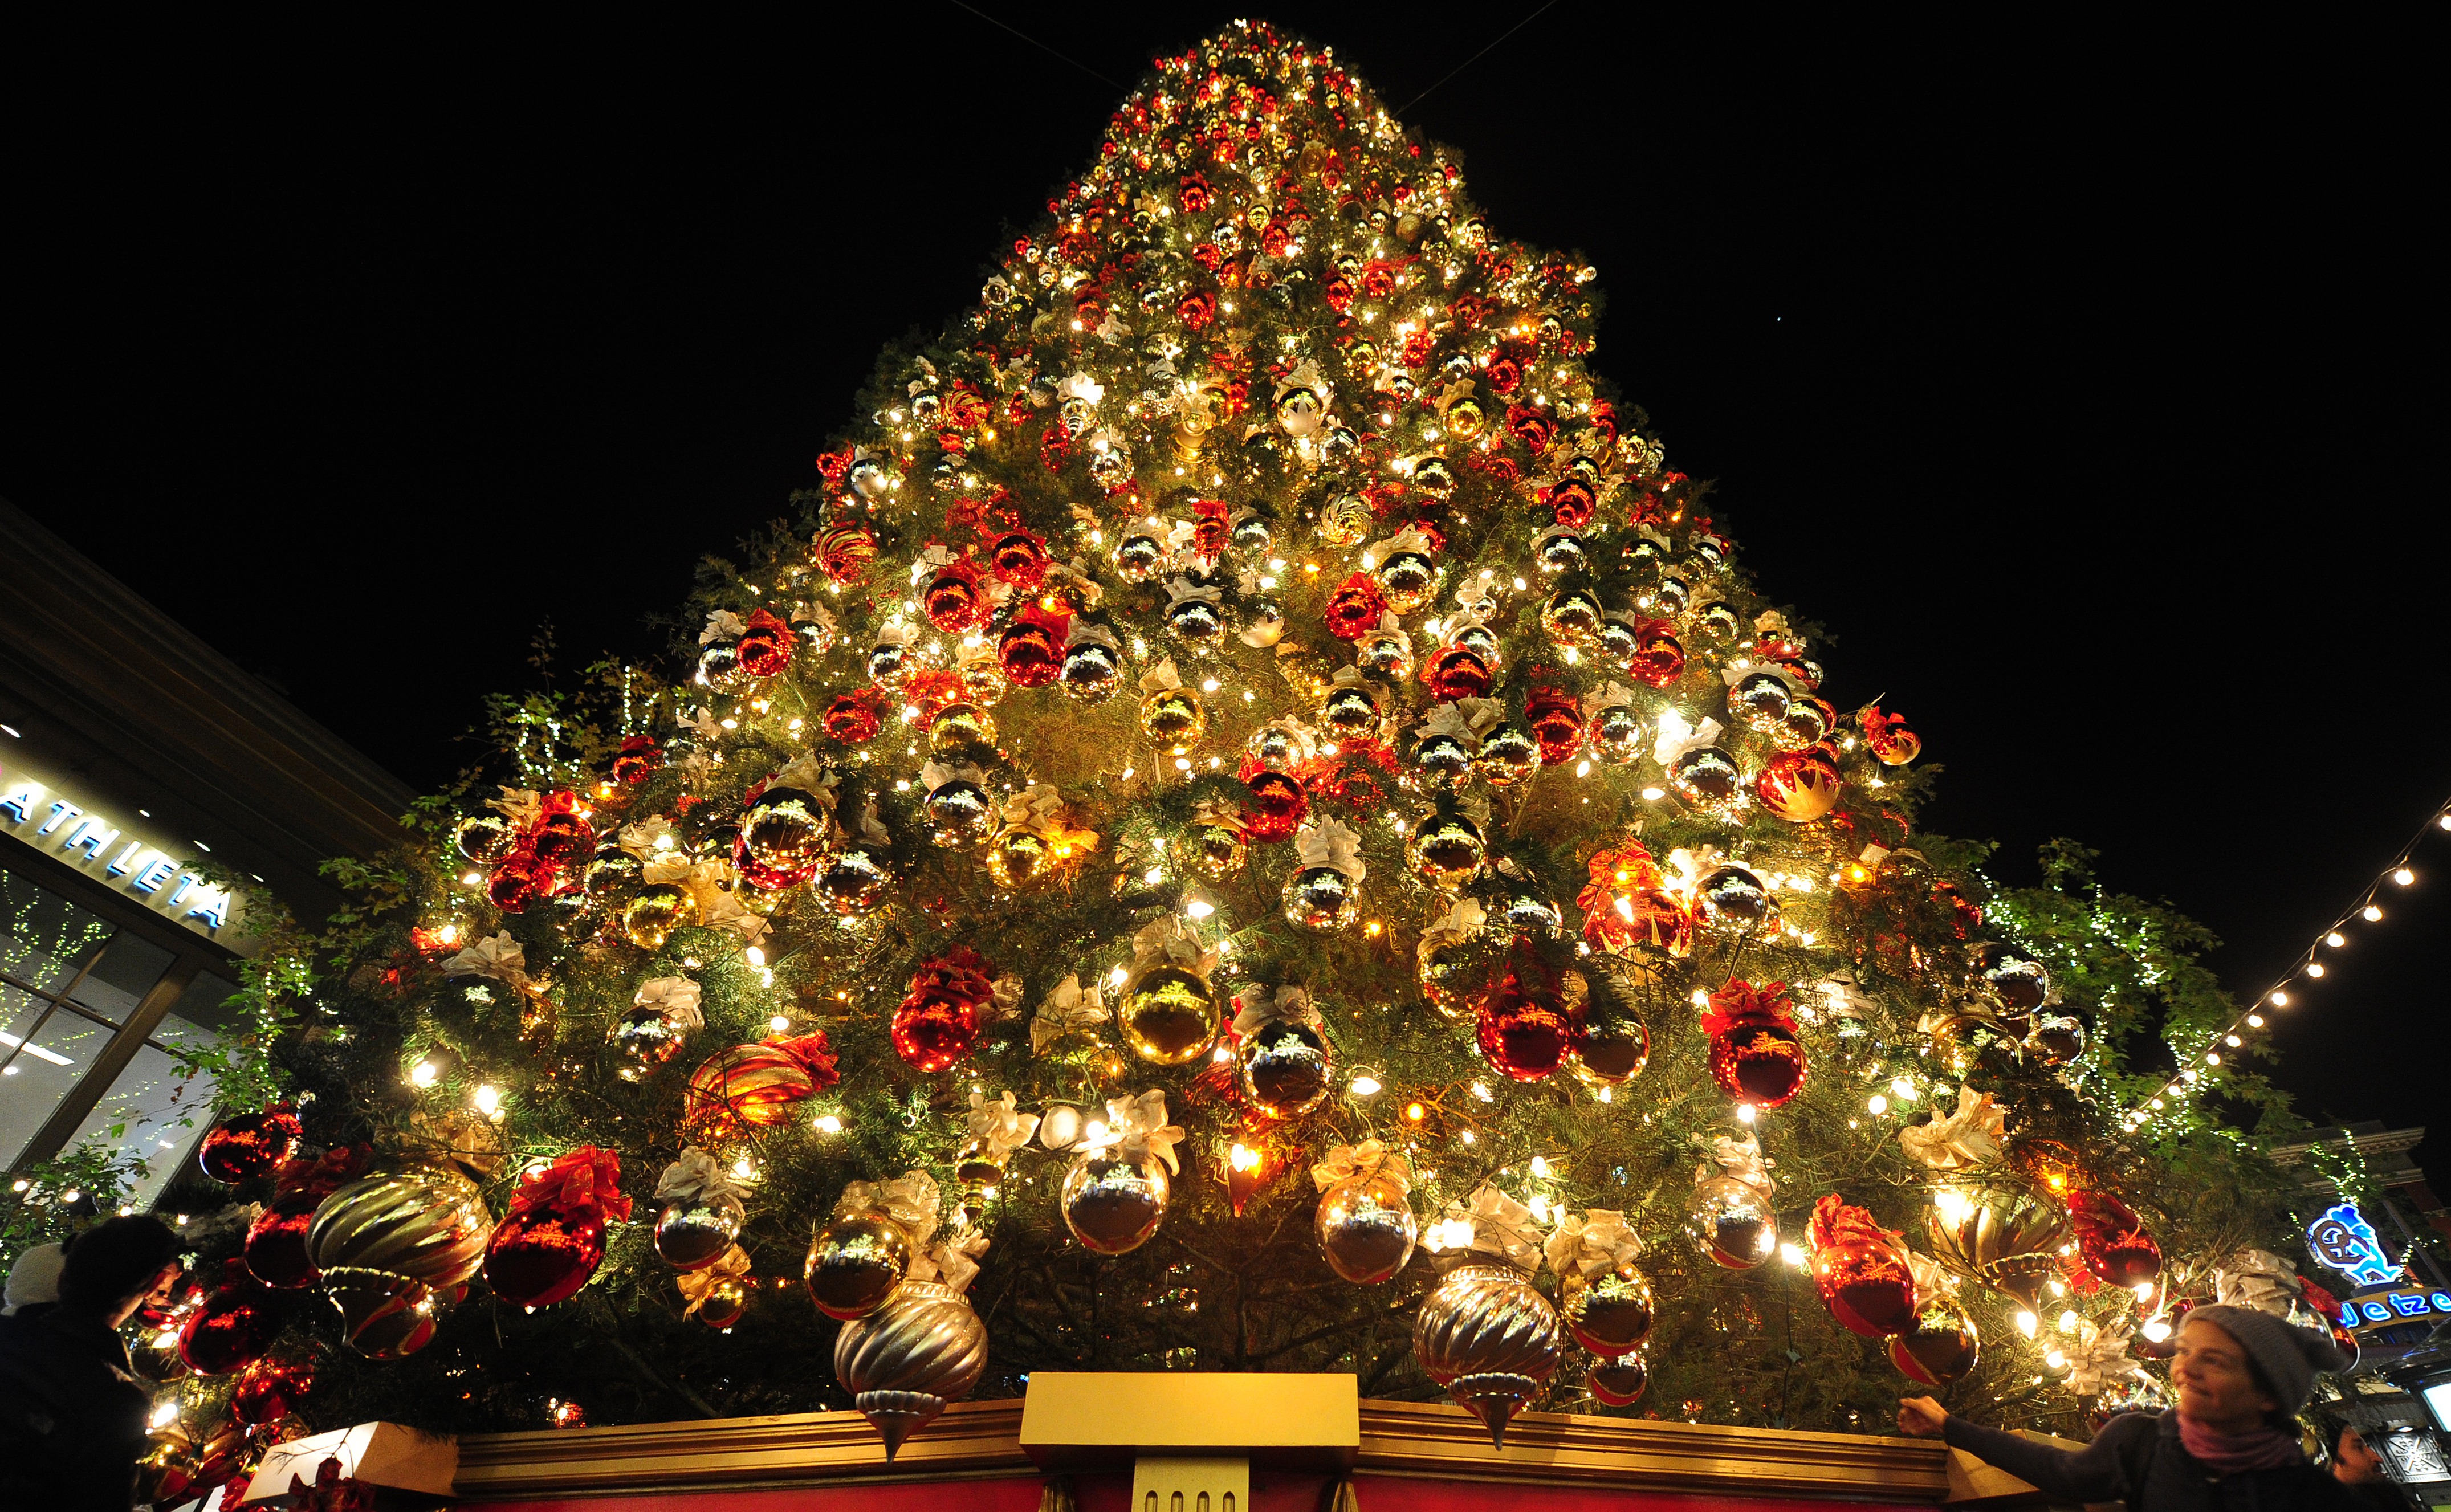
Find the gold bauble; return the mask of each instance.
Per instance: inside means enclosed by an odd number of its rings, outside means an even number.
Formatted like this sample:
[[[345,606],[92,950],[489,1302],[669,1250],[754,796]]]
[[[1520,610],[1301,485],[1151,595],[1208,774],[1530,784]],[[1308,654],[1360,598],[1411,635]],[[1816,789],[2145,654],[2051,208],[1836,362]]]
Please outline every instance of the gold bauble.
[[[1510,1266],[1473,1259],[1448,1272],[1424,1301],[1414,1329],[1415,1355],[1427,1375],[1483,1423],[1499,1447],[1511,1418],[1539,1396],[1560,1357],[1562,1342],[1556,1311],[1527,1275]]]
[[[643,885],[624,906],[621,916],[623,933],[631,943],[643,950],[659,950],[675,930],[698,923],[698,906],[693,893],[676,884],[667,882]]]
[[[1390,1279],[1407,1264],[1415,1247],[1419,1230],[1404,1185],[1382,1172],[1348,1176],[1322,1192],[1314,1229],[1325,1259],[1341,1278],[1355,1285],[1372,1285]]]
[[[1043,832],[1010,826],[997,834],[985,852],[985,866],[995,885],[1011,891],[1041,886],[1052,878],[1056,865],[1053,847]]]
[[[1637,1348],[1650,1336],[1657,1314],[1652,1284],[1630,1260],[1591,1277],[1571,1276],[1564,1282],[1560,1315],[1575,1342],[1602,1358],[1618,1356]]]
[[[1074,1237],[1094,1253],[1110,1256],[1130,1252],[1154,1236],[1167,1210],[1171,1184],[1165,1164],[1151,1153],[1133,1159],[1111,1148],[1103,1147],[1078,1154],[1067,1174],[1059,1195],[1060,1209]]]
[[[778,871],[802,874],[824,856],[832,831],[831,809],[808,791],[778,786],[769,788],[744,808],[739,828],[741,847],[749,858],[759,865]]]
[[[1640,1398],[1648,1384],[1647,1358],[1641,1351],[1631,1351],[1621,1356],[1596,1360],[1586,1373],[1585,1386],[1597,1401],[1611,1406],[1630,1406]]]
[[[1492,730],[1485,736],[1474,759],[1475,770],[1493,786],[1505,787],[1526,780],[1538,772],[1541,764],[1539,744],[1529,732],[1513,723],[1505,723]]]
[[[1320,866],[1298,869],[1282,889],[1281,900],[1285,917],[1298,927],[1318,933],[1337,933],[1350,926],[1359,915],[1360,885],[1348,874],[1334,867]]]
[[[1145,736],[1156,746],[1171,755],[1185,755],[1198,743],[1205,730],[1206,711],[1199,695],[1188,688],[1156,689],[1145,697],[1140,711],[1140,723]]]
[[[1189,849],[1195,866],[1211,878],[1220,879],[1243,868],[1248,849],[1242,831],[1232,824],[1218,822],[1195,822],[1189,830]]]
[[[652,1243],[659,1258],[678,1271],[694,1271],[714,1264],[732,1247],[745,1223],[746,1211],[741,1198],[729,1191],[719,1191],[711,1197],[668,1203],[657,1216]]]
[[[1332,1089],[1327,1044],[1316,1024],[1277,1021],[1265,1025],[1242,1041],[1236,1051],[1237,1076],[1246,1102],[1269,1118],[1287,1120],[1306,1115],[1324,1102]]]
[[[929,727],[928,736],[931,754],[942,762],[983,761],[993,756],[998,732],[994,719],[984,708],[972,703],[954,703],[943,709]]]
[[[371,1175],[338,1188],[318,1205],[306,1235],[307,1251],[323,1287],[342,1313],[349,1345],[373,1359],[397,1359],[419,1350],[432,1338],[440,1307],[479,1270],[495,1225],[476,1186],[462,1174],[426,1164]]]
[[[1342,740],[1357,740],[1370,737],[1378,733],[1381,720],[1379,701],[1373,690],[1366,684],[1349,683],[1331,687],[1321,704],[1320,717],[1323,725]]]
[[[1593,642],[1598,637],[1605,614],[1598,599],[1589,590],[1579,587],[1566,587],[1553,595],[1541,609],[1541,621],[1548,634],[1561,645],[1578,646]]]
[[[1486,849],[1480,830],[1470,819],[1456,814],[1434,814],[1417,823],[1407,843],[1407,862],[1419,877],[1444,891],[1453,891],[1480,872]]]
[[[866,1317],[886,1304],[908,1276],[912,1255],[909,1233],[897,1222],[881,1212],[870,1211],[836,1220],[816,1234],[806,1256],[804,1274],[809,1292],[820,1311],[841,1322]]]
[[[1951,1271],[1984,1283],[2020,1302],[2029,1311],[2040,1311],[2041,1287],[2056,1269],[2057,1251],[2069,1235],[2068,1211],[2055,1201],[2017,1187],[1994,1183],[1975,1183],[1938,1189],[1925,1217],[1934,1257]]]
[[[923,804],[931,826],[928,836],[931,844],[948,849],[965,849],[982,844],[994,831],[998,821],[997,805],[981,785],[960,778],[947,781],[931,790]]]
[[[1437,570],[1431,559],[1424,553],[1400,551],[1391,554],[1377,571],[1378,583],[1390,610],[1401,616],[1413,614],[1428,602],[1437,586]]]
[[[852,916],[863,915],[877,907],[891,891],[893,879],[881,850],[855,845],[831,857],[814,880],[814,889],[839,915]]]
[[[704,1325],[719,1331],[729,1332],[746,1313],[751,1287],[748,1278],[737,1276],[721,1276],[710,1284],[694,1315]]]
[[[1374,516],[1368,502],[1357,495],[1348,493],[1332,496],[1320,508],[1318,522],[1318,532],[1323,541],[1333,547],[1348,547],[1359,543],[1373,526]]]
[[[1922,1385],[1936,1388],[1951,1385],[1971,1372],[1979,1360],[1979,1336],[1971,1318],[1952,1301],[1933,1298],[1923,1305],[1912,1327],[1891,1337],[1887,1345],[1892,1365],[1905,1376]]]
[[[1126,1041],[1139,1057],[1160,1066],[1185,1065],[1206,1054],[1216,1040],[1219,1025],[1210,986],[1204,977],[1185,967],[1162,961],[1142,968],[1126,981],[1119,1000],[1118,1018]]]
[[[1473,399],[1465,398],[1449,404],[1444,412],[1445,428],[1458,439],[1469,440],[1480,434],[1485,423],[1485,414],[1481,405]]]

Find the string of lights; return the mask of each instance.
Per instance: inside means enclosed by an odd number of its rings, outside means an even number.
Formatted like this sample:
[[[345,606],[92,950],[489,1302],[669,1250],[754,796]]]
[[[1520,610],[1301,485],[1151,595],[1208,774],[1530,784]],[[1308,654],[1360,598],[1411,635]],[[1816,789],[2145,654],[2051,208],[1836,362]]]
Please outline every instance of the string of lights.
[[[2124,1127],[2133,1130],[2175,1115],[2192,1093],[2214,1086],[2234,1053],[2246,1048],[2249,1036],[2269,1030],[2266,1010],[2288,1010],[2296,1000],[2292,987],[2302,978],[2320,981],[2328,974],[2323,952],[2346,948],[2352,928],[2382,922],[2386,913],[2379,900],[2389,888],[2407,888],[2418,880],[2411,863],[2419,847],[2432,833],[2451,831],[2451,800],[2440,805],[2394,853],[2394,858],[2295,959],[2287,972],[2252,998],[2248,1009],[2201,1043],[2177,1054],[2179,1070],[2158,1089],[2122,1114]]]

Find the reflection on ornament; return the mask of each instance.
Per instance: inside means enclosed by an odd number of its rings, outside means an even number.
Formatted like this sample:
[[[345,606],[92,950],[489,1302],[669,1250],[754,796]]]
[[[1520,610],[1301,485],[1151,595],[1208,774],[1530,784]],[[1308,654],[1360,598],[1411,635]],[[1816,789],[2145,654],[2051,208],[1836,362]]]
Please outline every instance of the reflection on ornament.
[[[1731,864],[1717,867],[1702,879],[1696,891],[1702,922],[1724,932],[1741,932],[1762,928],[1775,916],[1776,905],[1759,875],[1745,866]]]
[[[2026,1042],[2028,1050],[2045,1065],[2057,1067],[2069,1064],[2082,1057],[2088,1040],[2084,1022],[2076,1016],[2045,1012],[2034,1015],[2032,1029]]]
[[[600,852],[589,862],[582,874],[582,890],[588,898],[606,903],[621,903],[643,883],[643,861],[628,851],[614,849]]]
[[[442,1301],[477,1274],[494,1224],[475,1185],[464,1176],[435,1166],[419,1166],[365,1177],[336,1189],[319,1205],[306,1238],[309,1261],[321,1273],[320,1284],[343,1315],[347,1341],[358,1351],[375,1359],[397,1359],[417,1351],[431,1340]]]
[[[1067,695],[1086,702],[1099,701],[1111,695],[1121,680],[1121,664],[1116,649],[1094,639],[1084,639],[1073,642],[1065,649],[1060,675],[1061,686]]]
[[[1978,944],[1971,952],[1972,966],[1978,979],[2010,1013],[2022,1014],[2041,1007],[2049,993],[2049,980],[2043,967],[2029,954],[2010,945],[1996,941]]]
[[[889,1463],[911,1433],[934,1419],[950,1402],[969,1395],[985,1368],[988,1352],[987,1330],[966,1299],[953,1287],[931,1282],[906,1282],[879,1310],[844,1327],[834,1347],[833,1367],[837,1381],[853,1395],[853,1405],[881,1432]]]
[[[510,854],[517,842],[517,832],[506,817],[499,814],[487,812],[468,815],[460,820],[453,833],[453,844],[464,858],[480,866],[490,865]]]
[[[1484,856],[1484,842],[1479,827],[1461,814],[1438,813],[1416,824],[1406,845],[1407,863],[1419,877],[1442,890],[1453,891],[1478,874]]]
[[[997,806],[979,783],[956,777],[931,789],[923,805],[931,827],[927,835],[932,845],[947,849],[966,849],[981,844],[994,833],[998,819]]]
[[[910,1234],[896,1220],[878,1208],[834,1220],[815,1235],[805,1258],[804,1280],[813,1300],[823,1314],[842,1322],[865,1317],[882,1307],[905,1282],[913,1254]]]
[[[234,1184],[268,1173],[293,1153],[304,1131],[299,1118],[286,1108],[274,1108],[227,1119],[208,1131],[200,1143],[198,1160],[205,1174],[219,1183]]]
[[[1598,599],[1589,590],[1579,587],[1565,587],[1552,595],[1541,610],[1540,618],[1544,630],[1560,645],[1578,646],[1596,643],[1604,619],[1604,612]]]
[[[1999,1184],[1980,1183],[1938,1188],[1925,1216],[1933,1256],[1954,1273],[1981,1281],[2018,1301],[2029,1311],[2039,1311],[2043,1285],[2055,1272],[2057,1251],[2069,1236],[2066,1209],[2032,1191]]]
[[[1059,1195],[1060,1209],[1069,1228],[1088,1250],[1108,1257],[1130,1252],[1154,1236],[1166,1216],[1171,1188],[1165,1163],[1152,1153],[1133,1157],[1110,1147],[1082,1150],[1068,1171]]]
[[[733,1247],[746,1220],[746,1210],[740,1197],[729,1190],[718,1190],[709,1197],[668,1203],[658,1215],[652,1241],[658,1257],[676,1270],[686,1272],[701,1269],[721,1258]]]
[[[1619,1085],[1639,1074],[1647,1064],[1650,1043],[1646,1026],[1629,1011],[1602,1015],[1587,1011],[1586,1020],[1573,1046],[1584,1075],[1603,1085]]]
[[[1670,762],[1668,773],[1672,788],[1704,814],[1724,818],[1741,815],[1745,803],[1742,772],[1734,756],[1713,745],[1681,752]]]
[[[1597,1401],[1611,1406],[1629,1406],[1638,1401],[1648,1385],[1648,1370],[1646,1357],[1638,1350],[1613,1358],[1597,1359],[1586,1373],[1586,1387]]]
[[[1427,603],[1437,585],[1437,570],[1427,554],[1412,551],[1393,552],[1378,568],[1377,579],[1388,609],[1401,616],[1412,615]]]
[[[863,845],[855,845],[830,856],[814,880],[814,892],[838,913],[847,916],[863,915],[874,910],[890,893],[893,880],[881,849]]]
[[[1702,1253],[1723,1267],[1748,1270],[1773,1257],[1778,1244],[1776,1219],[1769,1198],[1756,1187],[1730,1176],[1716,1176],[1697,1182],[1688,1211],[1687,1231]]]
[[[1383,1171],[1353,1174],[1322,1192],[1314,1229],[1325,1259],[1341,1278],[1355,1285],[1374,1285],[1395,1276],[1410,1259],[1418,1237],[1417,1220],[1409,1206],[1406,1185]]]
[[[653,883],[641,887],[623,908],[621,917],[624,935],[641,950],[659,950],[675,930],[696,925],[698,919],[698,905],[694,895],[674,883]]]
[[[1284,916],[1298,927],[1316,933],[1332,933],[1350,927],[1359,916],[1360,884],[1343,871],[1328,865],[1298,869],[1283,886],[1281,900]]]
[[[1237,1074],[1244,1096],[1261,1113],[1274,1119],[1288,1120],[1304,1116],[1322,1106],[1331,1090],[1330,1058],[1326,1043],[1316,1023],[1274,1021],[1262,1026],[1243,1041],[1236,1049]]]
[[[931,756],[944,762],[984,762],[993,758],[997,738],[997,727],[992,716],[973,702],[957,702],[942,708],[928,725],[929,748]]]
[[[1562,1282],[1560,1318],[1577,1344],[1604,1358],[1621,1355],[1637,1347],[1650,1336],[1657,1317],[1656,1296],[1649,1279],[1632,1261],[1624,1261],[1591,1277],[1575,1271]]]
[[[1199,743],[1206,727],[1206,709],[1199,696],[1188,688],[1160,688],[1145,696],[1139,714],[1142,732],[1157,747],[1172,755],[1184,755]]]
[[[1979,1338],[1972,1319],[1952,1301],[1934,1300],[1925,1304],[1912,1326],[1890,1337],[1887,1347],[1892,1364],[1912,1381],[1930,1388],[1950,1386],[1970,1374],[1979,1361]]]
[[[1494,1445],[1503,1448],[1503,1433],[1514,1416],[1538,1398],[1555,1369],[1561,1351],[1559,1324],[1549,1303],[1522,1272],[1507,1265],[1468,1262],[1448,1272],[1424,1302],[1414,1327],[1415,1355],[1427,1375],[1488,1427]]]
[[[650,1070],[672,1060],[685,1045],[690,1031],[686,1025],[669,1014],[661,1004],[637,1004],[626,1011],[610,1031],[609,1042],[615,1051],[640,1070]]]
[[[1242,869],[1245,862],[1247,848],[1241,829],[1235,823],[1196,821],[1189,831],[1189,850],[1195,866],[1205,874],[1214,879],[1221,879]]]
[[[1629,765],[1640,757],[1649,742],[1649,733],[1635,710],[1629,705],[1614,704],[1599,709],[1594,716],[1590,725],[1589,744],[1593,754],[1611,765]]]
[[[1207,980],[1188,968],[1161,959],[1142,968],[1123,985],[1117,1014],[1126,1042],[1143,1059],[1158,1065],[1184,1065],[1207,1053],[1218,1033],[1218,1019]]]
[[[1413,749],[1411,776],[1419,785],[1433,792],[1459,793],[1470,784],[1475,774],[1474,750],[1457,736],[1440,733],[1424,736]]]
[[[1836,806],[1842,783],[1836,764],[1825,751],[1816,748],[1775,756],[1756,776],[1754,793],[1768,813],[1791,823],[1804,823],[1820,818]]]
[[[1540,747],[1532,735],[1521,727],[1511,722],[1500,725],[1484,736],[1475,760],[1475,770],[1494,787],[1509,787],[1537,774],[1541,764]]]

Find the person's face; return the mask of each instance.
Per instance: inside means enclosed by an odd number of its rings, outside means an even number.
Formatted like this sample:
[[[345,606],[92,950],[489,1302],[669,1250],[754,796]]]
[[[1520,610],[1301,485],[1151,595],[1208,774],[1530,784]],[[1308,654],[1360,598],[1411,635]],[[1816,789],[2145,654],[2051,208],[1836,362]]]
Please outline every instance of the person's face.
[[[2279,1404],[2257,1385],[2248,1368],[2245,1352],[2233,1337],[2212,1323],[2190,1319],[2183,1325],[2170,1372],[2181,1415],[2218,1431],[2245,1432],[2258,1425],[2265,1413],[2277,1410]]]
[[[2379,1476],[2381,1471],[2381,1459],[2366,1443],[2355,1429],[2343,1431],[2336,1452],[2336,1463],[2353,1479],[2367,1479]]]
[[[116,1327],[124,1324],[148,1302],[167,1302],[169,1290],[184,1275],[181,1267],[174,1261],[157,1274],[144,1288],[123,1302],[108,1319],[112,1327]]]

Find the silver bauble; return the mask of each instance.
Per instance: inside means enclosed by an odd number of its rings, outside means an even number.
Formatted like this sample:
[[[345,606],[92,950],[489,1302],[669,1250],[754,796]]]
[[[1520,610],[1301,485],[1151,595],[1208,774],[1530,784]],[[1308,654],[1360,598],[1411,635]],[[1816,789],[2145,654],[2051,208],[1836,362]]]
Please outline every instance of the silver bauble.
[[[1127,1253],[1153,1237],[1165,1218],[1170,1193],[1169,1175],[1163,1162],[1151,1154],[1133,1159],[1113,1149],[1082,1151],[1068,1171],[1058,1198],[1063,1217],[1075,1237],[1092,1252],[1110,1256]]]
[[[1688,1210],[1687,1232],[1703,1254],[1724,1267],[1748,1270],[1769,1259],[1778,1248],[1776,1218],[1772,1203],[1757,1188],[1730,1176],[1717,1176],[1697,1183]]]
[[[693,1271],[713,1264],[733,1247],[745,1222],[745,1208],[739,1196],[726,1190],[701,1200],[668,1203],[657,1219],[653,1241],[656,1251],[666,1264],[680,1271]]]
[[[1602,1358],[1613,1358],[1637,1348],[1649,1337],[1657,1318],[1657,1302],[1649,1278],[1630,1261],[1592,1276],[1572,1275],[1562,1286],[1561,1320],[1576,1343]]]
[[[1318,933],[1332,933],[1350,926],[1359,915],[1360,884],[1344,872],[1331,866],[1300,868],[1288,878],[1280,894],[1285,917],[1298,927]]]
[[[458,1172],[428,1165],[372,1174],[332,1191],[317,1208],[306,1236],[308,1259],[319,1274],[319,1283],[343,1314],[348,1341],[357,1351],[377,1359],[397,1359],[420,1349],[431,1339],[439,1308],[477,1273],[495,1225],[475,1184]]]
[[[1590,727],[1589,746],[1592,752],[1603,761],[1615,765],[1627,765],[1637,760],[1645,752],[1648,734],[1637,713],[1631,705],[1616,704],[1599,709],[1594,716]]]
[[[1507,1265],[1465,1263],[1446,1274],[1423,1303],[1413,1332],[1416,1356],[1429,1377],[1486,1425],[1496,1447],[1503,1448],[1503,1432],[1513,1417],[1539,1396],[1556,1368],[1561,1350],[1560,1325],[1553,1307],[1525,1274]]]
[[[1343,1279],[1355,1285],[1373,1285],[1392,1278],[1409,1262],[1418,1239],[1418,1227],[1404,1186],[1382,1173],[1353,1175],[1329,1187],[1321,1196],[1315,1226],[1319,1246],[1331,1267]]]
[[[610,1031],[609,1040],[616,1051],[634,1064],[622,1070],[623,1079],[634,1080],[641,1073],[670,1061],[685,1046],[690,1031],[657,1005],[636,1005],[627,1011]]]
[[[833,1361],[837,1381],[853,1396],[854,1406],[881,1432],[890,1463],[911,1433],[936,1418],[950,1402],[965,1398],[975,1385],[987,1364],[988,1339],[985,1326],[962,1293],[938,1282],[906,1282],[891,1301],[868,1317],[847,1324],[838,1337]]]

